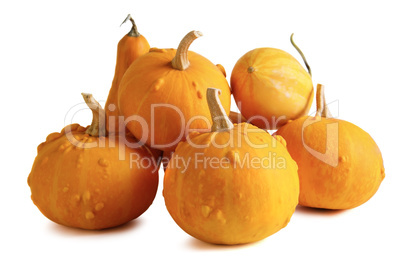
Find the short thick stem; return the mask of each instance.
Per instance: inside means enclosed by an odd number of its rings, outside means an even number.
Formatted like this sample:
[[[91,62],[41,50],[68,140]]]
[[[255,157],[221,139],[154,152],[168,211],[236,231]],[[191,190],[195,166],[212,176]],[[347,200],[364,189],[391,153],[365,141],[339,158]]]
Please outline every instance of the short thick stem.
[[[191,31],[182,39],[177,49],[175,56],[172,61],[172,67],[175,69],[179,70],[183,70],[187,69],[190,65],[190,63],[188,59],[188,53],[189,47],[194,40],[203,35],[202,34],[202,33],[198,31]]]
[[[140,33],[139,33],[136,25],[134,20],[129,13],[128,15],[124,21],[123,21],[121,25],[125,23],[129,20],[131,21],[132,25],[132,27],[130,31],[127,35],[132,37],[136,37],[140,36]]]
[[[94,98],[92,94],[82,93],[82,95],[86,103],[91,110],[93,115],[92,123],[91,124],[86,131],[86,133],[92,136],[97,137],[102,136],[106,136],[106,120],[105,111],[101,106]]]
[[[226,114],[224,109],[220,101],[219,96],[219,95],[221,91],[218,89],[212,88],[208,88],[207,91],[207,101],[213,123],[211,129],[212,132],[216,132],[227,131],[233,128],[234,126],[227,115]]]
[[[324,86],[320,84],[317,84],[316,101],[317,107],[316,116],[320,116],[326,118],[332,118],[332,116],[329,110],[325,99]]]

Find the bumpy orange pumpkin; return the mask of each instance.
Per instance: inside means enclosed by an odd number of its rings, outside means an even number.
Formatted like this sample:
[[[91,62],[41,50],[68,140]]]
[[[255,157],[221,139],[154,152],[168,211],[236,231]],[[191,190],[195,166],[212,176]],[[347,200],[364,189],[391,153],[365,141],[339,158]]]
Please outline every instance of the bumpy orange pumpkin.
[[[307,114],[311,106],[314,95],[314,91],[311,77],[294,57],[282,50],[273,48],[258,48],[248,52],[239,59],[232,70],[231,79],[231,85],[234,98],[241,113],[248,121],[263,129],[276,129],[283,125],[289,120],[293,120]],[[305,59],[303,55],[291,38],[292,43]],[[310,69],[306,61],[305,62],[310,72]]]
[[[120,225],[138,217],[151,205],[156,194],[158,182],[158,166],[151,151],[146,146],[134,148],[135,140],[124,136],[124,140],[110,138],[104,135],[104,111],[91,95],[83,96],[93,110],[94,118],[92,125],[86,128],[82,127],[77,124],[67,126],[59,133],[53,133],[48,136],[45,142],[38,146],[38,153],[27,181],[32,193],[31,197],[33,202],[46,217],[53,221],[62,225],[86,229],[102,229]]]
[[[296,163],[292,159],[278,135],[278,141],[265,131],[246,123],[232,125],[219,103],[216,89],[209,88],[207,93],[213,119],[212,132],[202,134],[195,132],[190,134],[187,141],[179,143],[169,163],[165,174],[163,192],[166,206],[170,214],[177,224],[187,233],[199,239],[210,243],[223,244],[238,244],[256,241],[264,238],[278,231],[287,225],[293,213],[298,202],[299,186]]]
[[[137,27],[131,15],[128,15],[126,19],[122,22],[124,23],[128,20],[132,22],[132,27],[129,33],[124,36],[118,43],[115,72],[111,88],[105,106],[107,123],[106,127],[109,133],[116,133],[124,130],[124,120],[119,120],[120,115],[117,107],[118,91],[119,85],[124,74],[133,61],[142,55],[148,52],[151,47],[145,37],[138,32]]]
[[[330,118],[321,85],[317,89],[317,113],[315,117],[306,116],[290,122],[276,132],[286,139],[288,151],[299,166],[300,190],[300,205],[311,207],[331,209],[347,209],[356,207],[366,202],[375,194],[385,176],[382,157],[379,148],[369,134],[354,124],[343,120]]]
[[[188,50],[190,43],[202,34],[196,31],[192,31],[183,38],[177,50],[173,49],[161,49],[151,48],[150,52],[136,60],[129,68],[124,75],[119,88],[119,107],[120,111],[127,121],[127,127],[135,137],[152,147],[167,151],[173,151],[179,141],[184,140],[189,129],[208,129],[211,121],[206,98],[206,87],[213,87],[222,88],[222,93],[220,98],[226,113],[229,114],[231,93],[228,83],[225,77],[223,68],[219,67],[200,55]]]

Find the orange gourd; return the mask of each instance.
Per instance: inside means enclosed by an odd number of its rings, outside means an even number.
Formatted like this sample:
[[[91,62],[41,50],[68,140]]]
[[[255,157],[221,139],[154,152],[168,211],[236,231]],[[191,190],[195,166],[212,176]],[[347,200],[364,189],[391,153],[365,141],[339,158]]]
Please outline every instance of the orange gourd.
[[[149,51],[150,46],[145,37],[138,32],[137,27],[131,15],[128,15],[122,24],[129,20],[131,21],[132,25],[130,32],[123,37],[118,43],[116,60],[115,73],[105,106],[107,123],[106,127],[109,133],[116,133],[124,131],[124,120],[119,118],[120,115],[117,107],[118,93],[119,85],[124,74],[133,61]]]
[[[376,193],[385,175],[382,156],[378,147],[369,134],[357,126],[349,122],[331,117],[326,105],[322,85],[317,86],[317,113],[315,117],[305,116],[289,123],[279,129],[276,133],[286,138],[288,151],[299,166],[300,190],[300,205],[317,208],[334,209],[348,209],[356,207],[366,202]]]
[[[302,52],[294,43],[291,36],[292,43],[302,56],[310,73],[307,73],[295,58],[283,50],[272,48],[259,48],[249,51],[239,59],[232,70],[231,79],[231,86],[233,95],[237,105],[241,113],[248,121],[257,126],[264,129],[276,129],[284,124],[289,120],[293,120],[307,114],[311,106],[314,95],[314,91],[311,76],[311,72]]]
[[[124,75],[119,88],[119,108],[121,113],[126,119],[126,126],[135,137],[150,146],[165,151],[173,151],[179,141],[184,140],[188,131],[192,129],[209,129],[211,120],[206,99],[206,87],[213,87],[222,88],[222,93],[220,98],[226,113],[229,114],[231,93],[228,83],[225,77],[223,67],[215,65],[203,56],[188,50],[191,42],[203,34],[193,30],[184,37],[177,49],[161,49],[151,48],[150,52],[136,60],[128,69]]]
[[[253,242],[264,238],[278,231],[287,225],[293,213],[298,202],[299,186],[296,163],[292,159],[283,144],[283,140],[278,135],[278,141],[265,131],[246,123],[232,125],[219,102],[217,89],[209,88],[207,94],[213,120],[212,131],[207,133],[194,132],[189,135],[187,141],[179,143],[169,163],[165,173],[163,193],[167,209],[174,220],[185,232],[203,241],[218,244],[239,244]]]
[[[133,138],[122,136],[118,139],[109,138],[105,133],[104,120],[104,111],[90,94],[83,94],[84,98],[94,114],[92,125],[86,128],[76,124],[68,125],[59,133],[51,133],[44,142],[38,146],[38,152],[28,179],[32,201],[45,216],[55,222],[67,226],[85,229],[101,229],[118,226],[138,217],[151,205],[156,194],[158,183],[158,163],[156,163],[154,152],[144,146],[139,147]]]

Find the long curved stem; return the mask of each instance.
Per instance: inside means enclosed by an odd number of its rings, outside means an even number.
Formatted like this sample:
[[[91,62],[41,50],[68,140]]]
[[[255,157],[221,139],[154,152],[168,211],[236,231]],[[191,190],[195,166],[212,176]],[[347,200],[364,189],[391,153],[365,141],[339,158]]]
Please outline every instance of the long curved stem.
[[[226,114],[224,109],[221,103],[219,98],[220,90],[215,88],[208,88],[207,91],[207,101],[212,119],[213,123],[211,129],[212,132],[216,132],[225,131],[232,129],[234,126],[230,119],[229,118]]]
[[[132,37],[136,37],[140,36],[140,33],[139,33],[136,25],[134,20],[130,14],[128,14],[128,15],[125,19],[120,26],[125,23],[129,20],[131,21],[132,25],[132,27],[130,31],[127,35]]]
[[[198,31],[191,31],[182,39],[177,49],[175,56],[172,61],[172,67],[175,69],[179,70],[183,70],[187,69],[190,65],[190,63],[188,59],[188,53],[189,47],[194,40],[203,35],[202,34],[202,33]]]
[[[86,131],[86,133],[92,136],[97,137],[102,136],[106,136],[106,120],[105,111],[100,104],[96,101],[92,95],[92,94],[85,93],[81,93],[86,103],[91,110],[93,115],[92,123]]]
[[[312,76],[311,68],[310,67],[303,53],[300,48],[296,45],[293,39],[293,35],[294,35],[292,32],[290,39],[291,43],[293,46],[298,52],[302,58],[310,76]]]

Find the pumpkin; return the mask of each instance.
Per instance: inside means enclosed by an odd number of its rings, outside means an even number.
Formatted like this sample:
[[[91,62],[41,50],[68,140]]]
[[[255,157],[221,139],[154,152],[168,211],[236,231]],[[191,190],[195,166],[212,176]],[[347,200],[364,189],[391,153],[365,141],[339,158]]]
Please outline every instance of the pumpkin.
[[[286,139],[288,151],[299,166],[300,190],[299,204],[303,206],[328,209],[348,209],[356,207],[366,202],[375,194],[385,176],[382,155],[377,145],[369,134],[354,124],[343,120],[332,118],[326,105],[322,85],[317,86],[317,112],[315,117],[306,116],[290,122],[278,130],[277,133]]]
[[[292,159],[283,144],[285,142],[278,136],[276,140],[267,132],[248,123],[232,124],[219,102],[219,98],[216,89],[208,88],[207,95],[213,120],[211,132],[203,133],[193,132],[188,136],[188,140],[180,143],[173,154],[165,173],[163,193],[166,207],[175,222],[186,232],[192,236],[206,242],[217,244],[242,244],[260,240],[278,231],[287,225],[293,213],[298,202],[299,186],[296,163]]]
[[[28,181],[31,191],[31,197],[33,202],[46,217],[55,222],[67,226],[85,229],[102,229],[118,226],[136,218],[146,211],[153,201],[156,194],[158,183],[158,164],[155,159],[152,151],[144,146],[140,147],[133,138],[122,136],[118,139],[113,139],[105,136],[104,116],[105,112],[90,94],[83,94],[85,100],[93,111],[94,117],[91,126],[85,128],[77,124],[68,125],[59,133],[51,133],[44,142],[38,146],[38,153],[35,159]]]
[[[128,69],[122,79],[119,90],[119,110],[126,120],[126,126],[135,137],[150,146],[165,151],[173,151],[180,140],[184,140],[190,129],[209,129],[211,120],[206,99],[206,87],[220,87],[222,91],[220,98],[226,113],[229,114],[231,93],[228,83],[225,77],[223,68],[215,65],[201,55],[188,50],[191,43],[202,34],[197,31],[192,31],[186,35],[180,43],[177,50],[173,49],[163,49],[151,48],[149,52],[136,60]]]
[[[115,73],[105,106],[107,123],[106,128],[109,133],[116,133],[124,131],[124,120],[120,120],[120,115],[117,107],[118,91],[119,85],[124,74],[133,61],[142,55],[148,52],[150,48],[150,46],[146,38],[138,32],[137,27],[131,15],[128,15],[122,24],[129,20],[131,21],[132,27],[129,33],[127,34],[119,41],[117,49],[117,56],[116,60]]]
[[[251,123],[263,129],[276,129],[283,125],[289,120],[293,120],[307,114],[311,106],[314,94],[310,68],[303,54],[300,50],[294,43],[291,36],[292,43],[302,56],[310,73],[306,72],[298,61],[288,53],[282,50],[274,48],[259,48],[251,50],[242,56],[237,62],[233,68],[230,81],[233,95],[237,105],[242,115]]]

